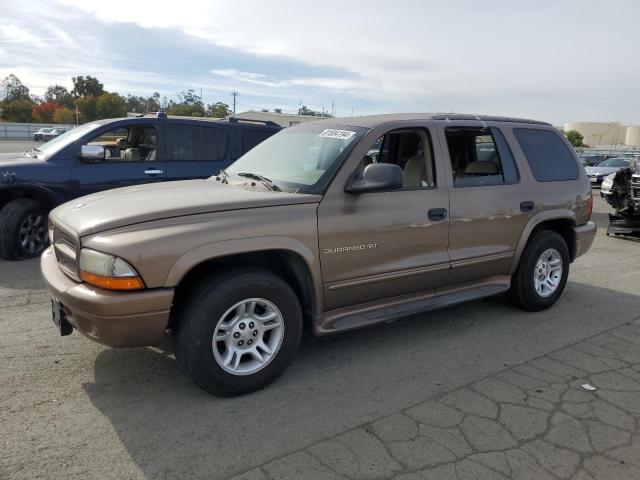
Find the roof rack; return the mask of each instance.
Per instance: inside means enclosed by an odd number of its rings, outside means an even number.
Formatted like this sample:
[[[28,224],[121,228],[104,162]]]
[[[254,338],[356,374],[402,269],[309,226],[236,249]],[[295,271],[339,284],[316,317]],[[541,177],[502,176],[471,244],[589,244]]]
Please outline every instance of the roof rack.
[[[499,116],[483,115],[461,114],[438,114],[431,117],[434,120],[444,120],[448,121],[461,120],[467,120],[465,121],[473,120],[486,122],[488,121],[531,124],[551,126],[550,123],[541,121],[526,119],[507,117]]]
[[[261,120],[247,119],[235,117],[229,117],[229,122],[232,123],[244,122],[253,123],[258,123],[263,124],[268,126],[279,127],[280,127],[280,125],[270,120],[265,121]]]

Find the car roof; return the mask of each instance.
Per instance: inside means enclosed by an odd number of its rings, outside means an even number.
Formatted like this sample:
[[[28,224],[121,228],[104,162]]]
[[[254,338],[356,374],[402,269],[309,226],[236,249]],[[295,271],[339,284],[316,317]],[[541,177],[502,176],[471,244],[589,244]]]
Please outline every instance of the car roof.
[[[320,123],[348,125],[368,128],[372,128],[379,125],[391,122],[413,120],[424,120],[426,119],[446,122],[458,120],[490,122],[501,122],[518,123],[551,126],[550,123],[527,119],[501,116],[443,113],[396,113],[392,114],[384,114],[365,116],[318,119],[318,121],[308,123]]]

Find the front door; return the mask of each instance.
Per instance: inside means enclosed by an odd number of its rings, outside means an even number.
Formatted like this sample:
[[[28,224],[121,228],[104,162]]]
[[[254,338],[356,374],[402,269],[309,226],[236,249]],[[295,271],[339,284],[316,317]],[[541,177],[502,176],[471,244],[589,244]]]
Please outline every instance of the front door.
[[[111,123],[77,142],[77,149],[72,169],[73,189],[75,197],[85,195],[99,191],[144,183],[163,181],[165,177],[165,170],[166,166],[163,158],[162,131],[161,125],[156,124],[152,121],[140,119],[134,123],[129,121]],[[105,149],[105,158],[100,161],[87,162],[80,158],[81,146],[87,144],[102,145]]]
[[[344,192],[344,175],[338,176],[325,196],[318,209],[319,245],[325,297],[325,309],[332,309],[414,293],[433,293],[436,286],[446,281],[449,267],[448,244],[449,221],[448,217],[449,201],[447,189],[439,185],[438,178],[443,174],[434,158],[433,136],[427,127],[413,126],[386,132],[371,132],[354,151],[343,168],[351,172],[372,162],[395,163],[403,169],[403,189],[395,191],[375,192],[355,194]]]

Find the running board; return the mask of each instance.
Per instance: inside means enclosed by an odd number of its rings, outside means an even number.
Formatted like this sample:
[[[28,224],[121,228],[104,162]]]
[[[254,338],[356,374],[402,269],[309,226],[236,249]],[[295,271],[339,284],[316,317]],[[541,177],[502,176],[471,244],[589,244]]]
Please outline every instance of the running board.
[[[450,289],[438,295],[430,294],[424,294],[420,296],[403,297],[399,299],[380,302],[337,310],[327,313],[315,321],[314,330],[317,335],[324,335],[363,327],[379,323],[392,321],[402,317],[427,312],[470,301],[496,295],[507,291],[510,286],[510,276],[495,277],[480,284],[476,283],[472,286]]]

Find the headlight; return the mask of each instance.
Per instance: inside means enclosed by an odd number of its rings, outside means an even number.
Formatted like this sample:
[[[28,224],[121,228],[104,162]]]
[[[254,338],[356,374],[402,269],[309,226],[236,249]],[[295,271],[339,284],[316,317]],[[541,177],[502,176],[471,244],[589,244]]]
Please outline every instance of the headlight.
[[[134,268],[121,258],[108,254],[85,248],[81,250],[80,257],[80,277],[85,282],[102,288],[114,290],[135,290],[144,288],[144,283]]]

